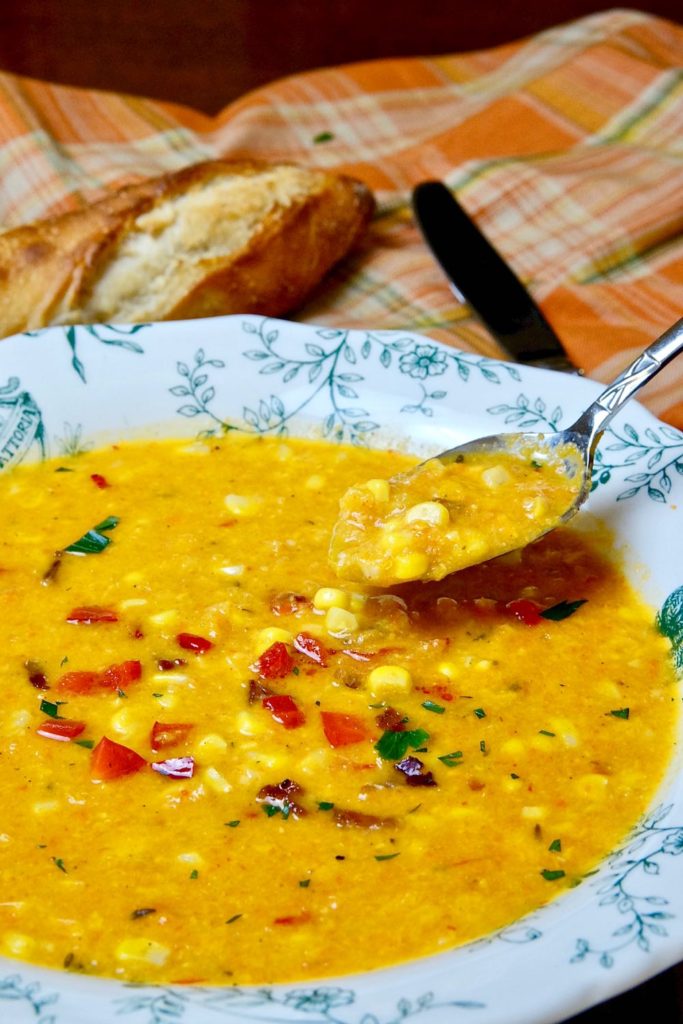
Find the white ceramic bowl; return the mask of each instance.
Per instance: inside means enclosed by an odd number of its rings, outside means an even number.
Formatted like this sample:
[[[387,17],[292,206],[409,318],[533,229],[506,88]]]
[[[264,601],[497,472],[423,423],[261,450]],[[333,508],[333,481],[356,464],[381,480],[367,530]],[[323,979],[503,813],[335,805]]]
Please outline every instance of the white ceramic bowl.
[[[393,442],[423,453],[438,451],[470,438],[507,429],[547,430],[570,424],[601,388],[589,380],[511,365],[454,350],[405,331],[348,331],[240,316],[132,327],[90,326],[49,329],[0,342],[0,468],[5,472],[24,458],[67,454],[114,437],[220,433],[227,422],[253,434],[314,433],[376,447]],[[421,1024],[527,1024],[558,1021],[633,986],[683,958],[683,784],[678,753],[649,814],[592,878],[532,915],[491,936],[454,951],[368,974],[286,986],[208,988],[139,986],[47,970],[16,961],[0,960],[0,1019],[7,1024],[206,1024],[221,1020],[313,1024],[393,1024],[414,1019]],[[585,512],[610,521],[631,579],[660,614],[662,628],[672,638],[679,667],[683,669],[683,435],[632,403],[601,441],[593,491]]]

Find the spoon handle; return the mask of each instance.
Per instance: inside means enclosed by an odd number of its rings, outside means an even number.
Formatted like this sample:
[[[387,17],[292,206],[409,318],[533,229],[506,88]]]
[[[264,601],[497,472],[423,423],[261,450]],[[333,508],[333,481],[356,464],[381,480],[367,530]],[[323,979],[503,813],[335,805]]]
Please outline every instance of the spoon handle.
[[[652,379],[657,373],[683,350],[683,318],[681,318],[639,355],[601,394],[595,401],[580,417],[570,429],[586,437],[589,457],[591,457],[604,430],[626,402],[642,387]]]

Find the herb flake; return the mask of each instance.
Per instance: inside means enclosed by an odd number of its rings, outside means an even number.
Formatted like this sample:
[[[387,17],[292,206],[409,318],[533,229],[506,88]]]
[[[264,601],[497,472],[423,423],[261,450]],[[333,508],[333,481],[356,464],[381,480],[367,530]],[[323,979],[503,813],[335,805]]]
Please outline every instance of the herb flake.
[[[429,700],[425,700],[421,706],[426,710],[440,715],[446,712],[446,708],[445,707],[433,701]]]
[[[104,535],[116,528],[120,521],[119,517],[111,515],[88,531],[76,541],[64,548],[64,552],[77,555],[86,555],[100,553],[111,543],[111,538]]]
[[[562,601],[539,613],[540,617],[552,621],[561,621],[573,615],[580,607],[586,603],[586,599],[580,599],[572,602]]]
[[[630,715],[630,708],[626,707],[624,708],[614,709],[609,712],[609,715],[619,719],[628,720]]]
[[[438,760],[442,762],[445,766],[450,768],[459,766],[463,764],[462,756],[463,757],[462,751],[455,751],[453,752],[439,756]]]
[[[555,881],[565,877],[565,871],[561,869],[553,870],[543,869],[540,873],[546,881]]]
[[[429,740],[429,733],[422,729],[417,729],[398,732],[386,730],[374,746],[380,756],[386,760],[400,761],[406,754],[409,748],[419,748]]]
[[[401,852],[394,852],[396,853],[387,854],[375,855],[375,860],[379,862],[383,861],[387,861],[395,858],[399,856]]]

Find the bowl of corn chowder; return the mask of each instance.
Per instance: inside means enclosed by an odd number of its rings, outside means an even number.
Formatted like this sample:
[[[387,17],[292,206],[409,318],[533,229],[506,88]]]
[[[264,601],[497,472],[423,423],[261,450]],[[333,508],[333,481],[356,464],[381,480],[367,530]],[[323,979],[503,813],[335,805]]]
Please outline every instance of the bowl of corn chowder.
[[[408,332],[341,331],[249,317],[142,326],[69,327],[11,339],[0,349],[1,572],[3,817],[0,826],[0,995],[13,1019],[156,1020],[162,1012],[193,1024],[218,1016],[265,1020],[389,1021],[409,1015],[437,1022],[463,1017],[489,1022],[562,1019],[681,958],[679,853],[683,847],[683,809],[676,776],[683,595],[679,561],[682,436],[634,404],[602,441],[591,500],[574,524],[503,558],[433,581],[380,586],[343,578],[328,556],[341,496],[353,485],[374,486],[438,450],[502,428],[552,430],[570,421],[600,386],[451,350]],[[502,474],[486,466],[488,497]]]

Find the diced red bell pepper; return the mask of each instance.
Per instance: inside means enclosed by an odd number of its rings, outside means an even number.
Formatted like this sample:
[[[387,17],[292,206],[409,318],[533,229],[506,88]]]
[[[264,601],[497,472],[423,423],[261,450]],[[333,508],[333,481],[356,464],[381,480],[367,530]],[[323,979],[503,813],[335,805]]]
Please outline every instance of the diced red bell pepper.
[[[153,750],[157,750],[175,746],[184,740],[193,728],[193,725],[189,723],[163,723],[155,721],[151,731],[151,746]]]
[[[107,489],[110,485],[107,480],[103,475],[96,473],[92,473],[90,478],[95,485],[100,489]]]
[[[65,674],[58,679],[56,683],[56,689],[65,692],[81,694],[86,694],[91,692],[99,687],[101,683],[101,673],[94,671],[72,671]]]
[[[506,610],[510,612],[520,621],[528,626],[534,626],[539,624],[542,620],[540,614],[541,606],[529,599],[518,599],[507,603],[505,606]]]
[[[118,622],[118,616],[115,610],[98,606],[85,606],[72,609],[66,619],[67,622],[78,624],[87,624],[111,622]]]
[[[332,712],[321,712],[321,716],[324,734],[331,746],[336,747],[352,744],[365,740],[368,736],[368,732],[362,719],[356,715]]]
[[[294,729],[304,724],[305,720],[305,715],[297,706],[292,697],[288,695],[273,695],[263,699],[262,702],[263,707],[270,711],[274,720],[288,729]]]
[[[47,738],[62,741],[69,741],[79,736],[86,729],[86,724],[82,722],[63,719],[56,720],[53,719],[43,722],[37,730],[37,734]]]
[[[142,672],[141,662],[137,660],[129,660],[122,663],[111,665],[101,673],[101,684],[102,688],[122,690],[131,683],[140,679]]]
[[[326,667],[329,651],[319,641],[308,633],[302,632],[295,637],[293,643],[294,648],[300,653],[304,655],[322,667]]]
[[[214,646],[210,640],[198,635],[183,632],[176,635],[176,640],[180,647],[198,654],[204,654]]]
[[[146,765],[145,759],[134,750],[110,740],[105,735],[92,751],[91,766],[91,778],[96,781],[110,781],[137,772]]]
[[[295,925],[308,923],[311,919],[311,913],[305,910],[303,913],[295,915],[289,915],[280,917],[273,919],[273,924],[278,925]]]
[[[66,673],[57,681],[56,686],[58,690],[72,693],[87,694],[99,689],[122,689],[129,684],[141,678],[142,667],[140,661],[130,660],[117,665],[112,665],[100,672],[94,671],[75,671]]]
[[[294,662],[285,644],[278,640],[270,646],[257,660],[253,668],[263,678],[269,679],[282,678],[289,674],[294,666]]]

